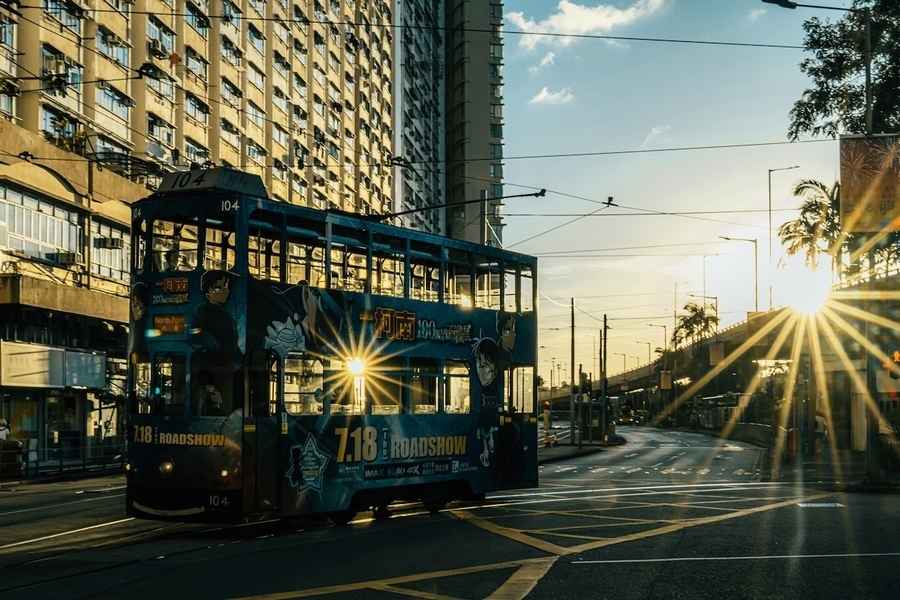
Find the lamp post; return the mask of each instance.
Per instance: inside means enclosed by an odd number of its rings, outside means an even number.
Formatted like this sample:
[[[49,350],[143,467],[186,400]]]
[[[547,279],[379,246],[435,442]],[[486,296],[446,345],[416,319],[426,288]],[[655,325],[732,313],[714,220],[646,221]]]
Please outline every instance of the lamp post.
[[[666,351],[668,350],[668,346],[667,327],[666,325],[653,324],[649,324],[650,327],[662,328],[663,330],[664,341],[663,350]]]
[[[772,169],[768,169],[768,223],[769,245],[768,261],[769,279],[769,310],[773,309],[773,287],[772,283],[773,247],[773,225],[772,192],[772,173],[777,172],[791,170],[799,168],[799,165]]]
[[[627,371],[627,354],[623,353],[612,353],[618,356],[622,356],[623,358],[623,373]]]
[[[648,348],[648,365],[652,362],[651,357],[651,349],[652,345],[651,342],[642,341],[638,341],[635,343],[642,344],[646,344]]]
[[[753,245],[754,269],[754,301],[755,311],[759,312],[758,295],[758,239],[742,238],[724,236],[720,236],[721,239],[728,241],[738,241],[752,243]]]
[[[629,355],[630,357],[631,358],[635,360],[636,366],[637,368],[640,364],[640,357],[636,355]]]

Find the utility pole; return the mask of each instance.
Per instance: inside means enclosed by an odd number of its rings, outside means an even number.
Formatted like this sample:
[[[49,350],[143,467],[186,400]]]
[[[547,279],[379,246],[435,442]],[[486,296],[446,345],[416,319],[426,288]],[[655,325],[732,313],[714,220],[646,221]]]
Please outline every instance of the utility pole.
[[[575,428],[574,429],[575,405],[575,392],[576,388],[574,383],[575,365],[575,319],[574,296],[570,300],[571,324],[570,353],[570,371],[571,375],[570,388],[570,443],[574,442]]]
[[[608,343],[608,331],[607,316],[604,312],[603,323],[602,354],[601,377],[602,398],[601,413],[602,422],[601,435],[601,442],[607,437],[607,414],[608,392],[607,362],[608,350],[607,341]]]

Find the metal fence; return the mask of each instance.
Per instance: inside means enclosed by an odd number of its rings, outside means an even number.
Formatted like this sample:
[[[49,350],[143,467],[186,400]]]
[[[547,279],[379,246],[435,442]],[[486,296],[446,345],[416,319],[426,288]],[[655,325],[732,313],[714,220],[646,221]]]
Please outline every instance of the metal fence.
[[[125,461],[125,443],[117,439],[110,439],[101,444],[69,444],[45,449],[44,452],[28,451],[21,442],[12,440],[0,442],[0,480],[10,480],[68,474],[114,472],[122,469]]]

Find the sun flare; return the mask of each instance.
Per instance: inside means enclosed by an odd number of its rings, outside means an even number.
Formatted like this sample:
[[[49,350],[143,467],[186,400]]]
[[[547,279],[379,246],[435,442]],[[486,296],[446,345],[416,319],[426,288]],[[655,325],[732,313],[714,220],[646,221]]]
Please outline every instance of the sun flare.
[[[832,275],[829,261],[821,260],[817,268],[813,269],[798,259],[791,259],[777,277],[780,281],[776,284],[776,295],[781,297],[780,303],[785,304],[797,312],[804,315],[813,315],[818,313],[829,300],[832,290]]]

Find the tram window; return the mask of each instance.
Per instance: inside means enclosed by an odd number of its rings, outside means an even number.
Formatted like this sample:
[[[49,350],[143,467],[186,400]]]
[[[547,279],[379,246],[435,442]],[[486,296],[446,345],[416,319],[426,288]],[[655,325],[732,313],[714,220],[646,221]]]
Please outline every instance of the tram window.
[[[135,240],[133,250],[133,267],[136,273],[142,273],[144,270],[144,264],[146,256],[147,232],[147,221],[142,219],[135,224],[133,228],[139,233],[135,236]]]
[[[292,354],[285,359],[284,366],[284,382],[283,387],[285,411],[289,414],[296,415],[323,415],[324,391],[324,372],[322,362],[305,354]]]
[[[204,258],[204,268],[208,270],[232,270],[235,266],[235,237],[233,232],[228,232],[211,226],[207,222],[206,232]]]
[[[352,291],[361,292],[365,289],[366,271],[366,257],[365,253],[356,252],[349,248],[341,245],[333,244],[331,248],[331,288]]]
[[[500,279],[501,275],[496,265],[492,264],[481,265],[477,268],[476,291],[476,297],[475,306],[479,308],[484,308],[496,310],[500,308]]]
[[[324,248],[295,242],[289,242],[287,250],[287,271],[286,275],[288,284],[295,284],[305,281],[312,287],[324,287]]]
[[[535,308],[534,303],[534,280],[531,268],[523,267],[520,274],[519,295],[520,293],[521,312],[533,312]]]
[[[155,368],[156,379],[152,394],[159,414],[170,416],[183,416],[185,409],[185,378],[186,373],[185,358],[181,355],[169,355],[161,357],[156,357]]]
[[[153,221],[152,245],[152,254],[156,272],[181,271],[192,271],[197,267],[198,253],[198,228],[196,223],[179,223],[161,220]]]
[[[438,375],[438,365],[433,361],[413,361],[409,375],[410,404],[411,410],[415,414],[435,414],[438,409],[439,396]]]
[[[411,270],[410,295],[412,299],[433,302],[439,301],[440,276],[439,267],[435,265],[419,264],[412,264]]]
[[[264,236],[250,236],[248,240],[248,267],[250,275],[255,278],[260,280],[281,281],[281,262],[280,241]]]
[[[534,371],[532,367],[520,367],[513,369],[507,369],[504,374],[505,393],[506,397],[505,408],[509,410],[522,413],[534,413],[533,407]]]
[[[150,414],[152,409],[151,396],[151,365],[149,361],[133,355],[132,363],[133,365],[132,375],[133,379],[132,407],[132,411],[137,414]]]
[[[191,379],[191,411],[194,416],[211,417],[228,416],[234,409],[233,387],[234,379],[234,373],[227,368],[223,368],[220,361],[212,356],[208,356],[203,353],[198,353],[193,355],[191,363],[192,374]]]
[[[383,362],[366,373],[366,391],[371,404],[371,415],[393,415],[402,413],[402,392],[404,385],[404,373],[401,363],[396,362]]]
[[[403,297],[404,291],[404,261],[402,257],[391,257],[377,256],[373,258],[372,292],[379,295],[398,297]]]
[[[470,377],[468,365],[462,362],[450,362],[448,361],[445,366],[445,412],[452,414],[464,414],[470,412]]]
[[[356,367],[353,361],[337,361],[339,370],[330,377],[332,384],[330,410],[331,414],[358,415],[364,414],[366,401],[366,374],[364,368],[361,373]]]
[[[468,263],[450,262],[447,266],[445,286],[445,302],[451,304],[459,305],[465,307],[473,307],[471,280],[471,272]]]

